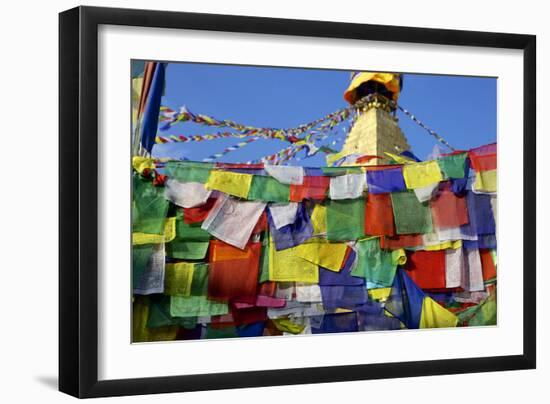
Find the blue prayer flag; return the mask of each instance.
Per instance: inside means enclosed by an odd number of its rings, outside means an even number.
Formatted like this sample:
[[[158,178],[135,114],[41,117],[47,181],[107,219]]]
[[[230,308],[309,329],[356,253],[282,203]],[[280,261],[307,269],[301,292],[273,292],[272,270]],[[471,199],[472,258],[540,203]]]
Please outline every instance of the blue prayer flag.
[[[402,167],[396,167],[380,170],[367,170],[367,176],[368,192],[374,194],[388,193],[395,192],[406,191],[406,187],[402,171]]]
[[[313,227],[306,209],[305,204],[301,203],[297,210],[295,222],[277,229],[274,224],[269,209],[267,211],[271,234],[273,240],[277,251],[278,251],[294,247],[303,243],[313,236]]]
[[[385,306],[386,310],[404,323],[407,328],[412,329],[418,329],[421,317],[423,300],[425,296],[424,292],[413,282],[404,269],[399,268],[394,279],[391,291]]]

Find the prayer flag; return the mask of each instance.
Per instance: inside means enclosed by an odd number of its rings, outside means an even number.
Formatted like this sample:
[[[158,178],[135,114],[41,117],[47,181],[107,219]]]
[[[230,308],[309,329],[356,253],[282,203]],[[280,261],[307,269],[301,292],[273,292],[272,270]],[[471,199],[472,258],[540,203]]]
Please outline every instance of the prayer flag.
[[[440,305],[431,298],[429,297],[425,297],[422,306],[422,311],[420,323],[420,328],[445,328],[456,327],[459,319],[451,312]]]
[[[452,178],[457,179],[464,178],[465,172],[466,160],[468,156],[467,153],[457,153],[439,157],[437,161],[442,172],[445,178]]]
[[[444,249],[437,251],[424,251],[408,252],[406,268],[410,277],[419,288],[426,289],[442,289],[446,288],[446,268],[445,264],[446,260]]]
[[[400,192],[396,193],[392,193],[391,195],[394,217],[397,234],[423,234],[432,232],[432,220],[430,208],[427,203],[420,203],[413,192]]]
[[[403,174],[407,188],[410,189],[421,188],[443,180],[439,166],[437,161],[429,161],[425,162],[409,164],[403,166]]]
[[[247,174],[243,174],[226,171],[212,170],[206,184],[206,188],[220,191],[237,197],[246,199],[248,195],[254,176]]]
[[[403,171],[401,165],[396,167],[388,167],[377,169],[367,167],[366,179],[368,186],[368,192],[371,194],[379,194],[405,191],[406,188],[403,176]]]
[[[366,188],[366,178],[363,172],[359,174],[349,174],[333,177],[330,178],[330,189],[329,191],[331,200],[353,199],[360,198]]]
[[[375,194],[369,193],[367,197],[365,215],[365,233],[372,236],[391,236],[395,235],[395,228],[391,198],[389,194]]]
[[[290,186],[282,183],[271,177],[255,175],[254,174],[247,199],[270,202],[288,202],[290,198]]]
[[[291,185],[290,187],[289,200],[295,202],[300,202],[304,199],[319,200],[324,200],[330,183],[330,177],[320,176],[305,176],[302,185]]]
[[[385,305],[385,309],[395,317],[402,321],[408,329],[415,329],[419,328],[422,310],[423,301],[425,296],[424,292],[414,283],[403,269],[399,269],[396,274],[390,293]]]
[[[235,298],[254,296],[255,301],[256,292],[258,281],[258,273],[261,248],[261,243],[250,243],[242,250],[217,240],[212,240],[210,245],[209,260],[210,266],[208,284],[208,298],[226,301]]]
[[[271,235],[277,250],[281,250],[297,246],[303,243],[307,240],[312,237],[313,233],[313,225],[312,225],[308,214],[306,210],[305,204],[301,203],[298,207],[294,222],[290,224],[277,229],[274,224],[271,214],[268,215],[270,226]]]
[[[201,227],[217,238],[236,247],[243,249],[248,242],[254,228],[265,208],[266,203],[253,201],[242,201],[229,197],[226,195],[221,195],[217,200]]]
[[[342,200],[341,201],[329,200],[326,205],[327,213],[327,239],[331,241],[342,241],[357,240],[365,235],[365,217],[364,219],[365,212],[364,199]]]

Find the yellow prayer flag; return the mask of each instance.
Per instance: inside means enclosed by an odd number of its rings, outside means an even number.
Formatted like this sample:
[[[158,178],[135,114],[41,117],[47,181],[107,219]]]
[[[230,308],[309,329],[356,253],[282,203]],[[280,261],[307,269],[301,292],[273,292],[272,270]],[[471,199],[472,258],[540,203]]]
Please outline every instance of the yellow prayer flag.
[[[406,157],[392,153],[388,152],[384,152],[384,154],[385,154],[399,164],[412,164],[416,163],[416,161]]]
[[[152,234],[137,232],[132,233],[132,245],[153,244],[166,243],[171,241],[175,239],[176,235],[176,217],[170,217],[165,220],[164,234],[162,235]]]
[[[497,169],[493,170],[483,171],[476,172],[476,177],[475,182],[473,186],[474,191],[479,192],[489,193],[493,193],[497,192]]]
[[[438,244],[428,246],[424,246],[423,249],[427,251],[435,251],[447,249],[457,249],[462,247],[462,240],[458,240],[452,241],[448,240],[450,241],[445,241]]]
[[[406,185],[408,189],[422,188],[435,183],[442,181],[443,177],[437,161],[428,161],[414,164],[408,164],[403,166],[403,174]]]
[[[457,327],[458,319],[455,314],[446,309],[429,297],[424,297],[420,322],[420,328],[442,328]]]
[[[165,284],[164,295],[190,296],[192,280],[193,278],[195,263],[181,262],[180,263],[166,264],[165,271]]]
[[[252,181],[254,175],[215,170],[211,170],[207,183],[205,184],[207,189],[211,189],[220,191],[230,195],[236,196],[242,198],[247,198]]]
[[[316,204],[314,208],[310,219],[313,226],[313,235],[325,235],[327,232],[327,220],[326,222],[327,214],[327,210],[326,205]]]
[[[401,249],[393,250],[392,253],[392,261],[394,265],[404,265],[407,261],[407,257],[404,249],[402,247]]]
[[[300,257],[296,253],[296,247],[283,250],[277,251],[274,244],[270,236],[269,257],[269,280],[281,282],[293,282],[318,283],[319,279],[319,275],[318,266]]]
[[[277,329],[283,332],[285,332],[295,334],[300,334],[304,329],[305,327],[306,326],[294,323],[289,319],[287,318],[279,318],[277,319],[273,319],[271,320],[274,324]]]
[[[154,169],[155,167],[154,159],[140,156],[134,156],[132,159],[132,165],[135,171],[136,171],[141,174],[145,169]]]
[[[296,255],[308,261],[333,271],[340,271],[348,246],[344,243],[330,242],[324,239],[313,239],[294,248]]]
[[[175,340],[179,328],[175,326],[158,327],[152,328],[147,327],[147,320],[149,316],[149,309],[148,298],[143,296],[137,296],[133,303],[132,339],[132,342],[143,342],[164,341]]]
[[[369,297],[374,300],[379,301],[386,301],[390,294],[392,289],[393,288],[389,287],[387,288],[383,288],[369,289],[368,292]]]

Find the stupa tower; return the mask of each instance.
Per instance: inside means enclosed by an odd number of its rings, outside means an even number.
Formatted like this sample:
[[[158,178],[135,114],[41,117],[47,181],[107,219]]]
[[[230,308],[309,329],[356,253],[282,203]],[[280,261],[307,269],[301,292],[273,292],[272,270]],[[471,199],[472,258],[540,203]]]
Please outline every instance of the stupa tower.
[[[387,163],[388,159],[384,152],[397,154],[410,149],[405,136],[398,125],[398,120],[394,113],[395,109],[389,101],[397,102],[402,86],[402,77],[397,73],[359,72],[354,74],[350,84],[344,94],[346,101],[352,105],[364,97],[372,94],[370,103],[358,107],[358,117],[347,138],[342,149],[338,154],[339,158],[354,154],[361,155],[380,156],[384,159],[373,159],[367,164],[376,165]]]

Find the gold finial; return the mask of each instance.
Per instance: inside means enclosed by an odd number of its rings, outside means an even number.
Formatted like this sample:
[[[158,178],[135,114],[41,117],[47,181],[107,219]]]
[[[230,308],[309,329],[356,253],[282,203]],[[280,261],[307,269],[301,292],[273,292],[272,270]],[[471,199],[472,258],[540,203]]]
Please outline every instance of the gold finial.
[[[400,74],[396,73],[368,72],[351,72],[351,82],[344,94],[345,100],[352,105],[361,99],[368,95],[373,94],[379,95],[383,97],[387,100],[397,102],[402,84],[402,79]],[[382,97],[371,105],[381,108],[387,108],[388,106]]]

